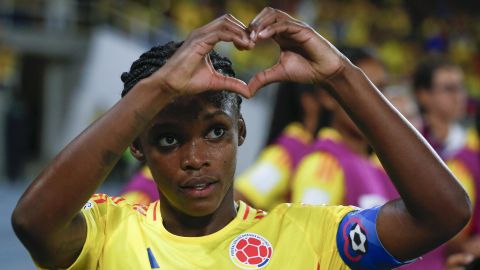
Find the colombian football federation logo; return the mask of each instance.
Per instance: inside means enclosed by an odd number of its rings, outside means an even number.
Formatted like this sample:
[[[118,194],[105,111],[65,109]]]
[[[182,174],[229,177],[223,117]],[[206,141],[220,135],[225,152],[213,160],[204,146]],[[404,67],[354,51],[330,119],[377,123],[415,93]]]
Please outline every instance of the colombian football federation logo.
[[[234,239],[230,245],[230,256],[235,265],[243,269],[260,269],[266,266],[269,262],[273,253],[273,249],[269,241],[263,237],[257,234],[253,233],[243,233],[238,236]]]

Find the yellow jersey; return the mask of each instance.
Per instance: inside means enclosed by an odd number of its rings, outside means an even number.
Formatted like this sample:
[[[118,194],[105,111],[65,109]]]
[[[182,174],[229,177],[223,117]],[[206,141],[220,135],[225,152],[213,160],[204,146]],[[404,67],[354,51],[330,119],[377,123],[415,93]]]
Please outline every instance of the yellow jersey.
[[[105,194],[95,194],[85,205],[81,211],[85,218],[87,226],[87,237],[80,255],[68,269],[119,269],[189,269],[303,269],[322,270],[331,269],[385,269],[403,264],[392,257],[384,249],[378,238],[375,225],[379,208],[362,210],[347,206],[315,206],[300,204],[281,204],[269,213],[254,209],[240,201],[236,217],[228,224],[217,232],[202,237],[184,237],[172,234],[163,227],[159,201],[153,202],[149,206],[131,205],[122,197],[110,197]]]

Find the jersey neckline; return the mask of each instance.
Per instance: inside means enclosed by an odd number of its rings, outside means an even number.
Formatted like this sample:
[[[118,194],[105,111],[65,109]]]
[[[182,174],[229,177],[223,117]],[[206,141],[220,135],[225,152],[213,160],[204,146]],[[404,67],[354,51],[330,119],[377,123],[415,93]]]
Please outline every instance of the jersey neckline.
[[[234,229],[237,228],[240,223],[250,220],[254,219],[255,217],[256,210],[251,207],[242,201],[238,201],[239,206],[236,217],[232,220],[223,228],[213,233],[204,236],[192,237],[188,237],[176,235],[170,232],[164,227],[160,209],[160,203],[158,200],[152,203],[151,203],[148,209],[146,217],[147,224],[154,226],[162,236],[177,242],[192,243],[203,243],[218,240],[224,239],[224,236]]]

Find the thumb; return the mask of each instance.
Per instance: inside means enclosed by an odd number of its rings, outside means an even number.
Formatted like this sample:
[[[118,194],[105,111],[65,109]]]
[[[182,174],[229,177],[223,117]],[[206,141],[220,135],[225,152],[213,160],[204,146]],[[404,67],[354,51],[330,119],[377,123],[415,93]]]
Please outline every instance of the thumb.
[[[286,78],[285,73],[282,67],[278,64],[275,65],[265,70],[259,72],[253,77],[250,80],[248,84],[248,88],[249,88],[252,95],[252,96],[261,88],[271,83],[285,80]]]
[[[209,89],[214,90],[226,90],[234,92],[239,94],[245,98],[249,98],[252,96],[250,91],[249,88],[245,82],[241,80],[236,78],[223,75],[217,72],[215,72],[212,79],[210,83]]]

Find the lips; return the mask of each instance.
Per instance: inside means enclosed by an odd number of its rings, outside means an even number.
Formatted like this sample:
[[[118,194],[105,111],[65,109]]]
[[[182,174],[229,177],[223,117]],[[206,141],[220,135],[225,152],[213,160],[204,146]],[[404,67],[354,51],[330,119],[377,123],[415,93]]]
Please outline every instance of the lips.
[[[179,185],[180,190],[187,194],[188,195],[195,197],[205,197],[210,195],[219,181],[208,177],[201,177],[199,178],[192,178]]]

